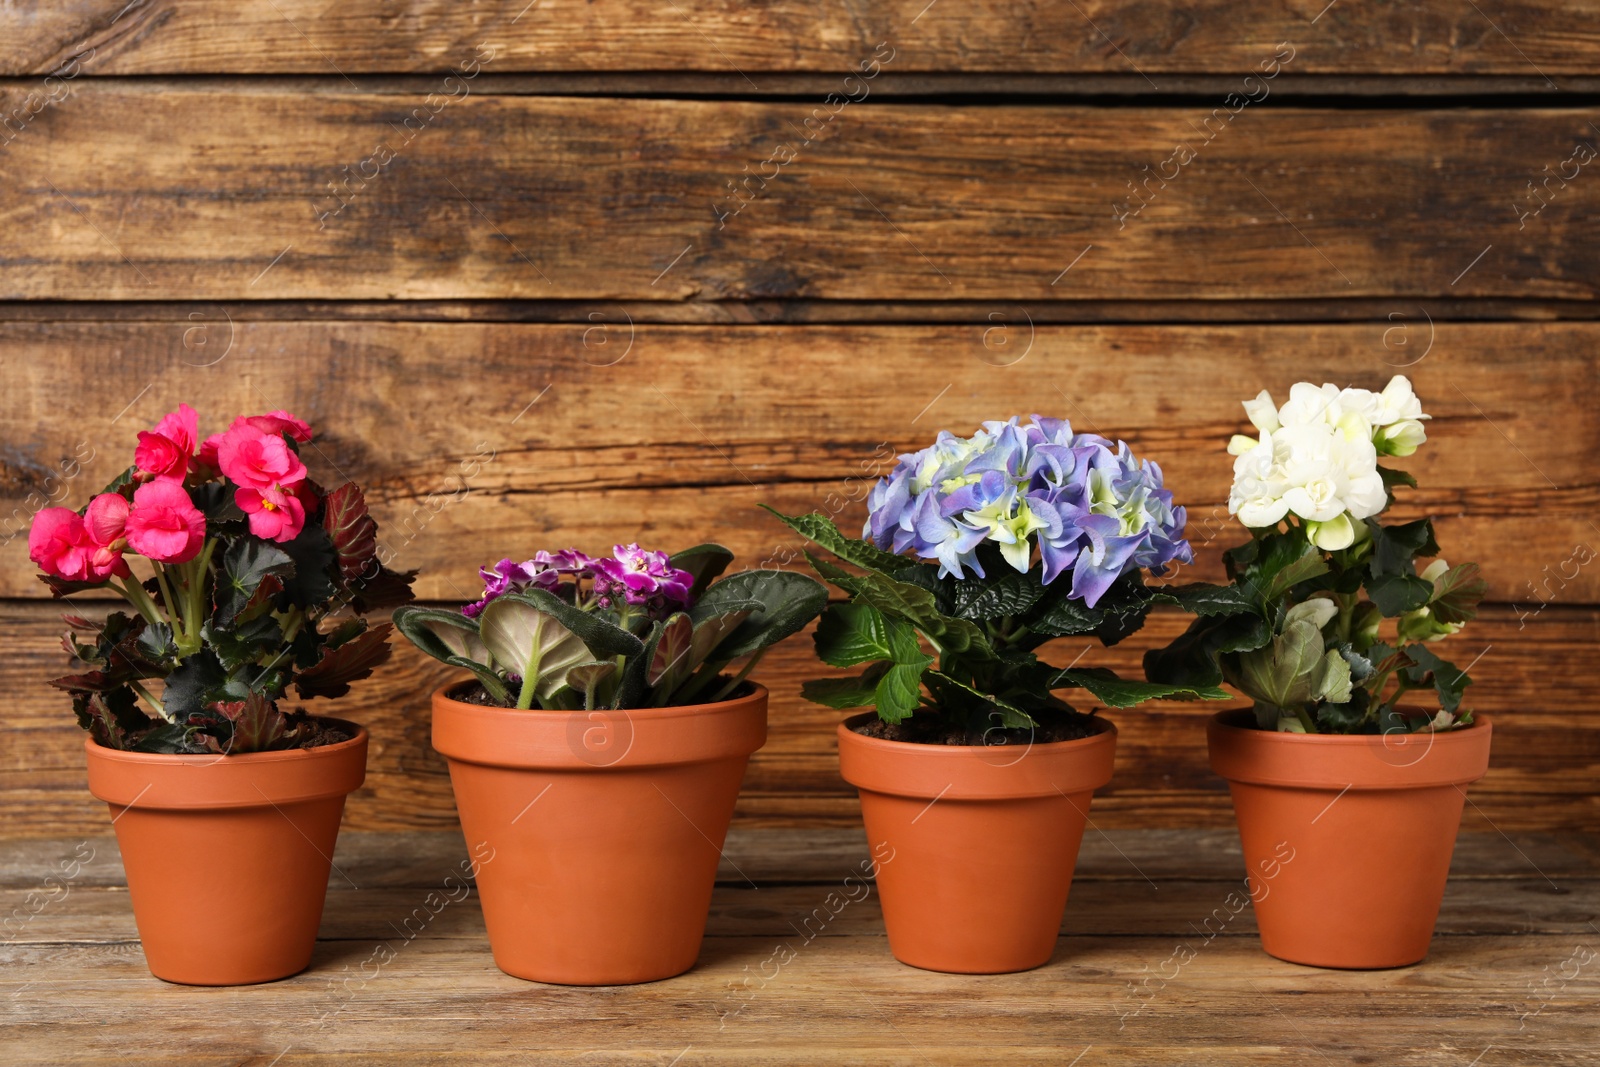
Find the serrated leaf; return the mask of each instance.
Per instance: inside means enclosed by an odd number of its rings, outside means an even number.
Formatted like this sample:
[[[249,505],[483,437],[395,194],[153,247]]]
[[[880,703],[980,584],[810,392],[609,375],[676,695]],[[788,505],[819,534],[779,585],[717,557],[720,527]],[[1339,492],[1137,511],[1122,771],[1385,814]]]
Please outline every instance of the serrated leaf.
[[[911,716],[920,705],[922,668],[918,666],[897,663],[890,666],[879,680],[873,697],[878,716],[886,722],[897,723]]]
[[[265,579],[271,578],[274,586],[280,591],[286,579],[294,573],[295,563],[289,554],[273,543],[253,536],[243,536],[234,540],[223,553],[220,570],[216,577],[214,588],[215,612],[213,621],[222,628],[231,627],[252,602]]]
[[[352,482],[348,482],[328,492],[324,498],[323,525],[327,530],[336,558],[338,569],[347,583],[360,576],[377,554],[377,525],[369,513],[362,488]]]
[[[1404,669],[1407,679],[1415,684],[1431,681],[1443,709],[1452,713],[1457,710],[1465,690],[1472,682],[1471,677],[1454,664],[1439,657],[1423,644],[1407,645],[1403,652],[1413,665]]]
[[[875,703],[878,683],[888,669],[888,664],[880,663],[855,676],[843,678],[833,678],[807,681],[802,684],[802,697],[808,701],[840,710],[869,706]]]
[[[945,616],[937,610],[935,595],[924,588],[869,571],[866,575],[830,577],[837,585],[860,600],[873,606],[886,616],[904,619],[939,644],[944,651],[955,653],[971,652],[978,659],[993,659],[995,654],[984,633],[972,621]]]
[[[350,583],[352,609],[360,615],[399,607],[411,603],[416,597],[411,589],[417,570],[398,572],[380,564],[374,572],[369,563],[367,572]]]
[[[888,631],[884,617],[872,604],[863,601],[830,605],[820,618],[814,638],[817,655],[822,661],[836,667],[848,667],[859,663],[890,658]]]
[[[994,576],[985,578],[971,577],[952,582],[954,617],[978,621],[1021,615],[1029,610],[1043,598],[1046,592],[1041,573],[1037,568],[1024,573],[1004,565]]]
[[[1053,675],[1049,688],[1080,687],[1087,690],[1108,707],[1127,708],[1152,699],[1194,700],[1199,699],[1228,699],[1228,693],[1215,686],[1178,685],[1119,678],[1114,672],[1104,668],[1077,668],[1063,670]]]
[[[1236,585],[1220,585],[1198,582],[1184,585],[1171,585],[1150,587],[1149,592],[1156,600],[1177,605],[1185,611],[1203,617],[1232,615],[1245,613],[1255,609],[1255,601],[1246,590]]]
[[[1178,685],[1213,687],[1224,681],[1219,658],[1227,654],[1246,652],[1261,648],[1273,638],[1272,628],[1262,616],[1250,614],[1194,619],[1185,633],[1164,648],[1147,651],[1143,661],[1146,677],[1152,681]]]
[[[1408,472],[1402,470],[1384,467],[1379,465],[1377,469],[1383,484],[1387,488],[1391,489],[1396,485],[1402,485],[1415,488],[1419,485],[1416,478]]]
[[[972,698],[983,708],[1000,715],[999,727],[1007,728],[1026,728],[1038,725],[1034,718],[1020,708],[996,695],[984,693],[952,676],[940,671],[927,671],[928,675],[936,681],[961,692]],[[946,696],[955,695],[946,690]]]
[[[319,526],[308,523],[292,541],[277,544],[295,563],[293,571],[283,576],[284,584],[282,599],[303,609],[314,608],[331,600],[336,590],[334,577],[337,573],[337,557],[327,532]]]
[[[166,677],[162,700],[167,719],[177,722],[185,722],[192,715],[202,711],[207,701],[207,695],[225,682],[226,675],[213,651],[205,647],[186,657],[182,663]]]
[[[1423,519],[1404,524],[1384,525],[1373,519],[1367,519],[1367,525],[1373,539],[1373,555],[1369,566],[1373,577],[1414,574],[1414,560],[1418,555],[1435,556],[1439,552],[1430,519]]]
[[[351,683],[366,678],[377,667],[388,660],[392,652],[387,639],[393,627],[386,622],[361,631],[337,644],[331,641],[323,646],[321,657],[315,665],[299,672],[295,677],[295,688],[302,697],[339,697],[348,693]]]
[[[1469,562],[1452,567],[1434,581],[1430,605],[1434,618],[1443,623],[1456,624],[1468,622],[1476,617],[1478,605],[1487,591],[1487,582],[1482,576],[1478,564]]]
[[[894,576],[895,572],[915,563],[901,556],[881,550],[867,542],[846,537],[837,528],[831,519],[817,512],[795,517],[787,516],[766,505],[761,505],[800,535],[850,564],[888,576]]]
[[[1433,587],[1430,582],[1414,574],[1394,573],[1368,579],[1365,585],[1367,595],[1385,617],[1394,617],[1426,605],[1433,593]]]

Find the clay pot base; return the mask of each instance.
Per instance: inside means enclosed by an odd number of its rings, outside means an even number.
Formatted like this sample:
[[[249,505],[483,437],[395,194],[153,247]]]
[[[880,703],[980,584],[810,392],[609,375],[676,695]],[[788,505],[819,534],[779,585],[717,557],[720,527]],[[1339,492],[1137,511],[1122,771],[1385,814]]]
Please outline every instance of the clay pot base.
[[[1221,712],[1207,727],[1212,769],[1229,781],[1263,950],[1277,959],[1306,966],[1347,970],[1390,969],[1414,965],[1426,957],[1444,891],[1468,786],[1487,770],[1492,724],[1483,716],[1471,727],[1445,733],[1398,735],[1303,735],[1258,730],[1249,712]]]
[[[903,963],[926,970],[970,974],[1016,973],[1045,965],[1054,954],[1093,790],[1110,780],[1117,731],[1109,721],[1091,738],[1022,746],[966,746],[918,744],[869,738],[851,729],[867,716],[855,716],[838,726],[841,772],[859,790],[891,952]]]
[[[587,986],[638,984],[670,978],[691,969],[699,956],[720,854],[749,756],[766,740],[767,691],[758,685],[744,697],[709,705],[594,712],[529,711],[470,705],[436,691],[433,700],[433,744],[447,759],[463,831],[476,865],[478,891],[495,964],[511,976],[553,984]]]
[[[86,738],[90,791],[108,804],[127,876],[130,900],[150,971],[157,977],[176,984],[216,986],[258,984],[288,977],[308,967],[314,947],[345,798],[363,782],[368,740],[365,729],[347,723],[353,739],[317,748],[227,756],[132,753],[103,748]]]

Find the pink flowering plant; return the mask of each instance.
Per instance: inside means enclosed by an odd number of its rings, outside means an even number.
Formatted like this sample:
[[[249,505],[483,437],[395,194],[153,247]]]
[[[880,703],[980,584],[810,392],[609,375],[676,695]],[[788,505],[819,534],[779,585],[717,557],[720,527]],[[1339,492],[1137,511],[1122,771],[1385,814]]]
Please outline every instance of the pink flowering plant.
[[[508,558],[480,570],[486,586],[482,598],[455,611],[417,606],[402,607],[394,613],[395,624],[418,648],[444,662],[473,672],[489,704],[522,709],[562,710],[631,709],[717,701],[735,695],[768,647],[803,628],[826,606],[826,589],[804,575],[749,570],[717,580],[734,558],[724,547],[708,543],[672,555],[631,545],[616,545],[611,556],[592,557],[576,550],[542,551],[520,564]]]
[[[242,753],[313,745],[334,739],[320,721],[280,706],[291,685],[300,697],[338,697],[389,657],[388,624],[369,626],[363,614],[409,602],[411,577],[387,569],[378,558],[376,529],[359,486],[349,482],[327,492],[311,480],[298,450],[314,436],[307,423],[284,411],[238,418],[223,432],[201,439],[197,412],[185,403],[138,437],[133,463],[81,510],[48,507],[35,515],[29,538],[30,556],[57,597],[98,589],[112,589],[132,607],[96,622],[77,614],[66,616],[65,648],[88,669],[51,682],[71,694],[79,723],[106,747],[163,753]]]

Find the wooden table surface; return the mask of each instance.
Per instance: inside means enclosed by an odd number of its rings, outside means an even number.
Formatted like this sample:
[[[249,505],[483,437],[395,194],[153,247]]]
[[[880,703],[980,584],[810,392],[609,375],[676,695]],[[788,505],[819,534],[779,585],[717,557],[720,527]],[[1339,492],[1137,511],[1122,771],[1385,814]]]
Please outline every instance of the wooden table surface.
[[[935,974],[900,965],[889,954],[875,894],[830,914],[826,900],[867,853],[860,830],[736,830],[730,835],[700,964],[684,977],[637,987],[569,988],[520,981],[494,968],[475,896],[443,903],[444,882],[467,852],[459,834],[349,833],[341,839],[313,966],[297,977],[255,988],[193,988],[164,984],[146,971],[112,838],[9,840],[0,845],[0,916],[4,916],[0,1059],[6,1065],[115,1062],[237,1065],[558,1063],[697,1064],[1211,1064],[1556,1065],[1600,1063],[1600,834],[1463,834],[1430,957],[1420,965],[1386,972],[1333,972],[1284,963],[1262,954],[1248,909],[1208,940],[1200,926],[1240,883],[1244,871],[1233,831],[1089,831],[1057,953],[1049,965],[1027,974],[981,977]],[[195,924],[251,921],[197,894]],[[808,942],[800,924],[818,908],[829,921]],[[48,877],[73,855],[84,861],[70,882]]]

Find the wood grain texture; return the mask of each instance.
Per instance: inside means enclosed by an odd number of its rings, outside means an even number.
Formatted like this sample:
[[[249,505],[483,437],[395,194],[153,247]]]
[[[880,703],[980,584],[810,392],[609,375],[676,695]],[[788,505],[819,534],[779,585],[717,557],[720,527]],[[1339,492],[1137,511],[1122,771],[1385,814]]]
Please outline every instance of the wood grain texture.
[[[180,80],[105,84],[79,78],[61,102],[41,109],[0,149],[14,205],[0,234],[0,299],[643,299],[1193,299],[1431,297],[1594,299],[1600,274],[1600,247],[1576,235],[1600,206],[1600,183],[1581,181],[1580,142],[1593,151],[1595,134],[1583,109],[1346,110],[1251,106],[1240,96],[1191,108],[963,107],[882,104],[570,99],[484,94],[463,83],[435,94],[191,84]],[[18,107],[24,91],[12,89],[0,110]]]
[[[859,530],[871,481],[944,427],[966,434],[985,418],[1037,411],[1118,438],[1161,464],[1179,501],[1188,505],[1198,560],[1189,577],[1220,579],[1220,552],[1244,535],[1224,509],[1232,466],[1222,447],[1230,434],[1248,428],[1239,401],[1263,386],[1282,398],[1298,378],[1380,387],[1392,373],[1408,373],[1433,416],[1429,443],[1405,462],[1422,487],[1402,494],[1397,516],[1435,515],[1447,559],[1481,559],[1494,597],[1530,618],[1545,604],[1600,603],[1600,570],[1588,564],[1600,547],[1592,516],[1600,490],[1592,458],[1600,451],[1600,324],[1494,324],[1395,319],[1372,324],[1248,326],[1029,326],[1025,307],[968,326],[674,327],[632,324],[616,313],[564,325],[236,321],[225,306],[209,306],[162,321],[0,322],[0,365],[8,368],[0,418],[0,596],[44,596],[26,552],[29,516],[44,503],[81,504],[130,461],[135,434],[184,400],[200,409],[208,433],[240,413],[284,407],[309,419],[323,435],[304,455],[318,480],[364,484],[397,564],[421,569],[421,596],[461,602],[476,597],[480,563],[562,544],[599,552],[618,540],[681,547],[713,537],[736,549],[742,566],[801,564],[798,541],[756,505],[832,513],[843,528]]]
[[[1553,607],[1525,623],[1504,607],[1494,607],[1464,634],[1446,641],[1440,652],[1464,665],[1483,653],[1472,669],[1471,707],[1494,718],[1497,732],[1489,776],[1471,788],[1463,825],[1474,829],[1533,830],[1600,826],[1600,801],[1594,786],[1600,766],[1600,693],[1585,683],[1564,688],[1559,706],[1552,704],[1550,678],[1582,678],[1600,635],[1600,610]],[[0,632],[7,633],[11,653],[0,661],[0,686],[11,695],[7,743],[0,759],[0,816],[13,836],[104,833],[107,812],[86,793],[82,737],[63,696],[44,681],[66,669],[57,638],[61,628],[49,604],[12,603],[0,610]],[[366,784],[348,800],[345,826],[357,830],[452,830],[457,823],[446,765],[429,745],[429,692],[455,674],[402,643],[390,664],[339,702],[323,707],[365,724],[373,735]],[[829,673],[815,661],[809,639],[803,635],[774,649],[755,674],[771,691],[768,742],[749,765],[737,812],[738,824],[851,826],[860,819],[854,791],[839,776],[833,729],[841,715],[799,699],[800,681]],[[1116,776],[1094,799],[1093,819],[1100,826],[1230,826],[1233,817],[1225,785],[1207,766],[1202,720],[1220,706],[1160,702],[1109,714],[1119,729]],[[1138,674],[1141,650],[1171,639],[1184,625],[1179,615],[1157,614],[1143,632],[1110,650],[1092,646],[1079,662]],[[1065,641],[1046,650],[1047,658],[1068,663],[1088,644]]]
[[[476,898],[450,903],[402,937],[395,930],[455,866],[460,839],[343,835],[336,862],[362,879],[405,870],[378,888],[332,881],[319,942],[308,972],[264,987],[211,989],[165,986],[147,973],[109,839],[96,838],[107,854],[41,907],[20,889],[0,890],[0,905],[34,914],[0,951],[7,997],[0,1051],[8,1064],[145,1062],[193,1064],[516,1063],[917,1064],[1040,1063],[1154,1064],[1314,1062],[1459,1067],[1475,1056],[1540,1067],[1591,1063],[1600,1001],[1592,975],[1594,934],[1585,920],[1600,902],[1593,835],[1547,835],[1510,842],[1496,834],[1462,835],[1430,957],[1420,965],[1393,971],[1338,972],[1284,964],[1261,953],[1248,909],[1209,938],[1197,931],[1241,871],[1230,838],[1173,831],[1122,831],[1086,839],[1057,954],[1047,966],[1025,974],[981,977],[934,974],[899,965],[888,953],[875,893],[846,905],[809,940],[794,925],[823,905],[833,885],[814,859],[835,858],[849,871],[865,850],[860,834],[765,832],[738,835],[729,847],[760,873],[754,882],[718,885],[699,964],[669,982],[603,989],[547,986],[508,978],[492,966]],[[3,843],[6,869],[42,876],[63,844]],[[1550,865],[1542,876],[1522,848]]]
[[[751,5],[731,0],[685,0],[666,5],[548,0],[463,5],[417,0],[399,3],[368,0],[334,6],[303,0],[227,4],[221,0],[77,0],[53,5],[8,5],[0,11],[0,72],[44,74],[73,55],[92,49],[89,71],[117,74],[443,71],[485,40],[498,45],[505,69],[537,71],[841,71],[890,39],[905,69],[923,71],[1174,73],[1249,71],[1282,40],[1303,48],[1302,68],[1315,72],[1553,75],[1591,73],[1600,51],[1591,7],[1578,0],[1521,0],[1478,10],[1470,5],[1336,5],[1292,0],[1257,5],[1234,0],[1126,5],[1100,0],[987,0],[962,6],[898,0],[863,5],[818,5],[791,0]]]

